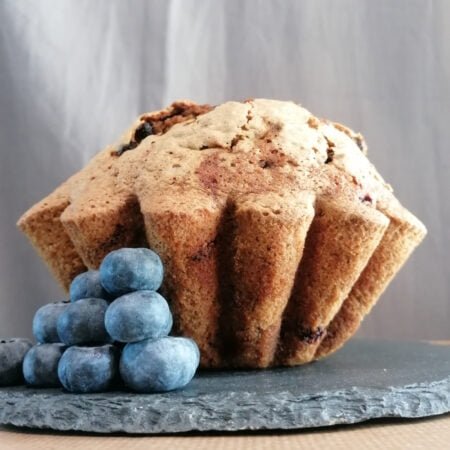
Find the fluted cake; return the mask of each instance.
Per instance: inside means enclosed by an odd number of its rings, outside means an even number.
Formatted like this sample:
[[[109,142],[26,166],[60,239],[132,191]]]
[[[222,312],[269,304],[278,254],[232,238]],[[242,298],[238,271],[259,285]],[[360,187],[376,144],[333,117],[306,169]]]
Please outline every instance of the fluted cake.
[[[174,333],[195,338],[201,351],[201,368],[264,367],[301,364],[327,355],[339,348],[351,337],[393,277],[426,234],[425,226],[401,205],[366,156],[366,145],[362,136],[342,125],[318,118],[302,107],[291,102],[256,99],[243,102],[228,102],[215,107],[180,100],[162,111],[142,114],[118,142],[96,155],[89,164],[24,214],[18,223],[65,290],[74,276],[88,268],[97,268],[105,255],[116,248],[148,246],[160,254],[167,270],[162,291],[169,300],[174,316]]]

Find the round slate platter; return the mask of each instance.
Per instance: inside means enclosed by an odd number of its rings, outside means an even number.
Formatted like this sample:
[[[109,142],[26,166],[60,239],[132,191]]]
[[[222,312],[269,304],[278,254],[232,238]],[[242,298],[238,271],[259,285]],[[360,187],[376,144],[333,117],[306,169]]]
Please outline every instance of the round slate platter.
[[[0,388],[0,424],[64,430],[73,430],[106,433],[115,432],[138,433],[169,433],[192,431],[222,431],[272,429],[290,429],[352,423],[383,417],[420,417],[445,413],[450,410],[450,347],[417,342],[397,342],[353,340],[337,353],[321,361],[298,367],[248,371],[199,372],[189,385],[182,390],[159,394],[138,394],[122,391],[94,394],[71,394],[59,389],[34,389],[23,386]]]

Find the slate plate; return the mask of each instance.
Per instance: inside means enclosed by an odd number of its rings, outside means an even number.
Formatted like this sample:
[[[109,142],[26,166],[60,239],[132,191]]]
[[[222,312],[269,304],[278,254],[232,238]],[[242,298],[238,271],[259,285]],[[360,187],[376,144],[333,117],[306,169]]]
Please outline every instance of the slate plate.
[[[200,372],[185,389],[163,394],[136,394],[120,391],[97,394],[69,394],[60,389],[33,389],[22,386],[0,389],[0,424],[64,430],[74,430],[105,433],[115,432],[138,433],[165,433],[214,430],[222,431],[270,429],[290,429],[359,422],[379,417],[420,417],[445,413],[450,410],[450,347],[417,342],[397,342],[353,340],[337,353],[321,361],[298,367],[248,371]]]

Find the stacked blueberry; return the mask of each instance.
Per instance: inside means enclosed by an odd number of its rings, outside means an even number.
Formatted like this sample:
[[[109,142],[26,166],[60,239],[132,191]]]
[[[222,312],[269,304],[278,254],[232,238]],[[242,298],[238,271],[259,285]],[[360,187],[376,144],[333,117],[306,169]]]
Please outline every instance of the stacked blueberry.
[[[16,340],[0,343],[0,385],[20,383],[22,372],[26,383],[33,386],[49,387],[62,385],[70,392],[98,392],[107,390],[123,381],[126,386],[138,392],[155,392],[167,391],[183,387],[193,378],[199,364],[200,354],[196,343],[190,338],[168,336],[171,330],[173,321],[168,302],[157,292],[163,280],[163,265],[158,255],[147,248],[125,248],[109,253],[102,262],[99,271],[90,270],[75,277],[70,286],[70,301],[50,303],[38,309],[33,320],[33,332],[38,344],[33,346],[28,340]]]

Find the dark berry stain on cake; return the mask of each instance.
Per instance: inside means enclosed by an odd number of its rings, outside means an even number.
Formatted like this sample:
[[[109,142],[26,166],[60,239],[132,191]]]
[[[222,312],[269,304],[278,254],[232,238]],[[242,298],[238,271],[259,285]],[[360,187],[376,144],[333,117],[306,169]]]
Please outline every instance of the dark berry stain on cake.
[[[136,129],[132,138],[129,143],[121,145],[116,152],[118,156],[122,155],[126,151],[131,150],[137,147],[142,140],[149,136],[153,134],[153,129],[151,124],[147,122],[142,122]]]
[[[129,150],[133,149],[139,145],[135,142],[131,141],[129,143],[120,145],[117,150],[116,153],[117,156],[120,156],[125,152]]]
[[[365,194],[365,195],[360,197],[360,199],[363,203],[367,203],[372,204],[373,200],[371,196],[369,195],[371,194]]]
[[[116,151],[116,155],[120,156],[126,151],[131,150],[137,147],[141,141],[150,135],[160,135],[166,133],[173,125],[195,119],[195,118],[212,110],[214,106],[208,105],[199,105],[182,102],[174,102],[169,109],[153,114],[140,116],[142,122],[135,131],[133,137],[129,143],[121,145]]]
[[[240,134],[237,134],[232,140],[230,146],[230,151],[233,152],[235,148],[238,144],[240,141],[244,140],[244,136]]]
[[[272,164],[270,161],[266,160],[263,160],[259,161],[258,165],[262,168],[264,169],[269,168],[273,165]]]
[[[153,129],[151,124],[147,122],[143,122],[136,130],[134,136],[134,141],[138,143],[139,143],[148,136],[153,134]]]
[[[198,251],[191,256],[191,260],[195,262],[199,262],[203,260],[208,259],[213,253],[213,251],[215,247],[215,242],[214,240],[204,244]]]
[[[212,110],[214,107],[208,104],[200,105],[183,102],[174,102],[169,109],[154,114],[141,116],[141,119],[151,124],[153,130],[153,134],[165,134],[173,125],[195,119],[195,118]]]
[[[317,327],[316,329],[303,329],[299,330],[298,334],[298,338],[302,341],[308,344],[314,344],[319,341],[322,337],[324,337],[326,330],[321,327]]]
[[[325,160],[325,164],[327,164],[333,161],[334,155],[334,151],[331,147],[327,148],[327,159]]]
[[[223,172],[221,168],[220,161],[217,153],[213,153],[203,160],[199,167],[195,172],[199,180],[204,188],[208,190],[215,195],[218,189],[219,177]]]
[[[327,142],[328,147],[327,148],[327,159],[325,160],[325,164],[327,164],[333,161],[334,155],[335,153],[333,147],[334,149],[335,145],[334,142],[333,142],[326,137],[328,136],[324,136],[324,137]]]

